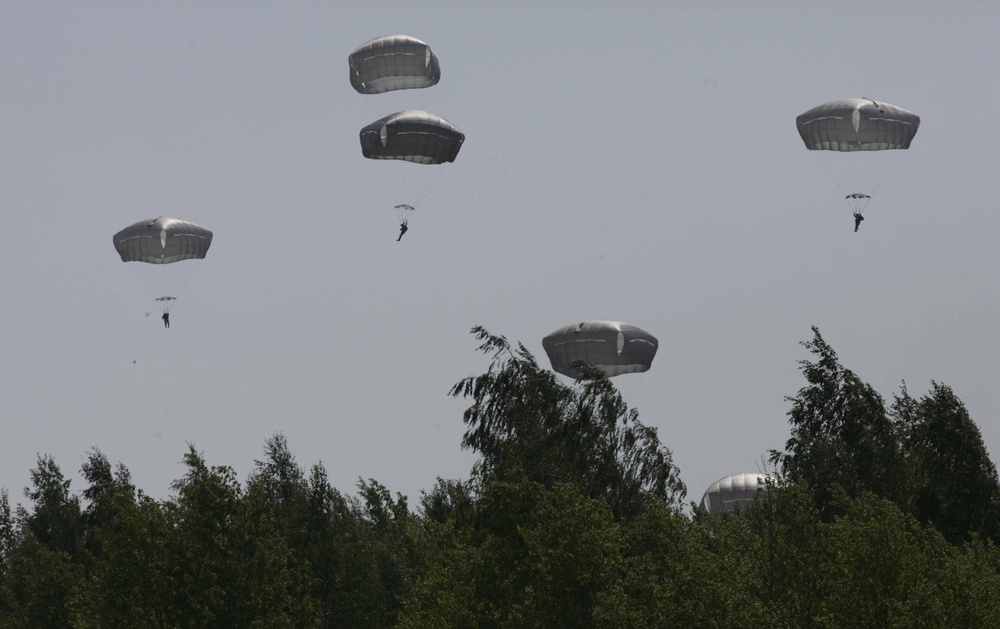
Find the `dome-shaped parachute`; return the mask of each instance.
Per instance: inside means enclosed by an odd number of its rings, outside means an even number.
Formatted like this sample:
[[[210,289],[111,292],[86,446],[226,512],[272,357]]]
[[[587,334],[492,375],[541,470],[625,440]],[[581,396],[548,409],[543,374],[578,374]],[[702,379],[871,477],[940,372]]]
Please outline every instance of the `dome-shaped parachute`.
[[[126,266],[135,269],[138,281],[145,287],[164,313],[169,312],[176,300],[177,294],[196,272],[201,260],[205,258],[212,242],[213,233],[203,227],[187,221],[166,217],[159,217],[138,222],[123,229],[114,235],[113,244],[123,262],[140,262],[144,264]]]
[[[135,223],[114,234],[113,243],[123,262],[143,262],[153,264],[168,264],[185,260],[205,258],[213,237],[212,232],[193,223],[168,217],[160,217]]]
[[[409,110],[395,113],[369,124],[360,131],[360,140],[363,156],[368,159],[381,160],[400,160],[421,164],[440,164],[448,162],[454,162],[465,138],[464,134],[455,126],[440,116],[424,111]]]
[[[919,127],[920,119],[918,115],[896,106],[867,99],[847,99],[832,101],[815,107],[797,117],[796,122],[799,133],[806,147],[811,150],[822,150],[844,152],[908,149]]]
[[[441,74],[440,66],[437,58],[426,43],[416,38],[405,35],[388,35],[370,40],[349,55],[350,79],[352,87],[360,94],[377,94],[397,90],[429,88],[439,82]]]
[[[755,472],[748,472],[727,476],[713,483],[704,494],[701,501],[701,507],[705,508],[709,513],[723,513],[745,508],[755,500],[767,490],[767,482],[775,480],[768,475]]]
[[[831,101],[813,108],[797,117],[796,126],[804,145],[817,156],[818,161],[841,192],[854,213],[861,214],[891,169],[899,165],[898,157],[888,158],[884,152],[892,152],[909,148],[920,125],[920,119],[918,115],[897,106],[864,98]]]
[[[542,343],[555,372],[577,379],[581,375],[571,366],[574,361],[581,360],[602,370],[610,377],[631,373],[645,372],[650,368],[658,346],[658,341],[653,335],[631,324],[616,321],[594,320],[564,326],[543,338]]]

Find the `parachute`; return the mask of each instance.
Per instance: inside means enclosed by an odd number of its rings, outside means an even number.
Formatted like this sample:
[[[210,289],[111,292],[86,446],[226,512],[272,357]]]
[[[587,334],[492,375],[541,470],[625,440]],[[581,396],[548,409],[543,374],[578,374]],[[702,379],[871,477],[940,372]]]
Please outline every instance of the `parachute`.
[[[177,295],[197,269],[200,261],[205,258],[213,239],[213,232],[193,223],[168,217],[160,217],[138,222],[123,229],[114,235],[113,244],[123,262],[139,262],[143,265],[128,265],[136,268],[139,280],[149,291],[163,313],[168,313],[176,301]]]
[[[898,166],[900,161],[885,152],[908,149],[919,127],[920,119],[918,115],[894,105],[863,98],[831,101],[813,108],[797,117],[796,122],[799,133],[807,149],[815,151],[828,175],[841,192],[853,212],[861,213],[893,167]]]
[[[650,368],[658,346],[658,341],[653,335],[631,324],[615,321],[595,320],[568,325],[560,328],[543,338],[542,343],[554,371],[572,378],[580,378],[580,373],[571,366],[576,359],[602,370],[610,377],[631,373],[645,372]]]
[[[377,162],[376,170],[387,196],[398,212],[402,208],[412,210],[420,204],[437,181],[437,176],[423,169],[428,166],[454,162],[465,139],[464,134],[450,122],[439,116],[425,111],[410,110],[395,113],[380,119],[361,129],[359,136],[363,157]]]
[[[450,122],[435,114],[414,109],[408,109],[385,116],[363,128],[359,133],[363,157],[371,160],[382,187],[401,222],[405,222],[413,210],[420,205],[442,174],[440,171],[414,167],[454,162],[465,138],[464,134]],[[421,90],[435,86],[441,78],[440,62],[427,43],[407,35],[388,35],[367,41],[349,55],[350,81],[355,91],[363,95],[377,95],[404,90]]]
[[[360,133],[360,139],[363,156],[369,159],[382,160],[400,160],[421,164],[433,165],[448,162],[454,162],[465,138],[464,134],[444,118],[427,112],[410,110],[396,113],[378,120],[363,128]]]
[[[853,193],[845,196],[845,198],[852,209],[852,211],[859,214],[863,212],[871,198],[869,195],[861,193]]]
[[[703,496],[700,505],[710,513],[719,513],[730,512],[746,507],[766,491],[768,482],[774,482],[774,478],[766,474],[752,472],[731,475],[718,480],[710,486]]]
[[[349,56],[350,76],[351,85],[358,93],[368,95],[408,89],[422,89],[436,85],[440,79],[441,73],[439,62],[427,44],[413,37],[405,35],[389,35],[373,39],[363,44]]]
[[[407,204],[399,204],[393,207],[396,210],[397,218],[402,224],[408,223],[410,216],[415,210],[415,208]]]

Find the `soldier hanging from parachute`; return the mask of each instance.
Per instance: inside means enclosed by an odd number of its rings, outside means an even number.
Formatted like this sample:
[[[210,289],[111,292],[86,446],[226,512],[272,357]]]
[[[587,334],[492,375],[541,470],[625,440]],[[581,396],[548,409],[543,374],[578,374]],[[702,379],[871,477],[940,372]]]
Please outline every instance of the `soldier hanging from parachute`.
[[[798,116],[796,120],[797,128],[806,148],[828,158],[821,161],[834,183],[846,194],[845,198],[852,209],[856,233],[864,218],[864,210],[891,167],[898,164],[898,160],[888,158],[889,152],[908,149],[920,125],[920,116],[896,106],[866,98],[832,101],[816,107]]]

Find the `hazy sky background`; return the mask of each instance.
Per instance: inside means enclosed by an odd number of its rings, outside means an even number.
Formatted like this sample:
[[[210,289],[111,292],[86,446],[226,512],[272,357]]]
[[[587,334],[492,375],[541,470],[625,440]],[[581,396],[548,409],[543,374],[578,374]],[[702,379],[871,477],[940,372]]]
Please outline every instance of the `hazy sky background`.
[[[478,324],[525,345],[548,367],[540,339],[555,328],[585,319],[622,319],[657,335],[661,346],[649,373],[614,380],[673,454],[692,501],[721,476],[754,469],[789,437],[786,399],[806,383],[797,369],[815,324],[846,365],[890,400],[904,379],[913,395],[924,395],[932,379],[952,386],[978,424],[995,461],[1000,448],[997,317],[1000,123],[999,4],[927,2],[585,3],[291,2],[35,2],[10,3],[0,24],[0,164],[4,235],[0,319],[0,483],[18,503],[38,453],[50,453],[80,491],[79,466],[92,446],[129,468],[137,485],[155,497],[166,498],[189,441],[214,465],[232,465],[244,479],[270,436],[281,431],[303,467],[322,460],[335,487],[352,494],[358,477],[373,478],[413,500],[438,477],[466,478],[475,456],[460,449],[464,401],[447,397],[451,385],[488,367],[468,329]],[[796,133],[795,116],[826,101],[856,96],[883,100],[920,114],[922,124],[904,163],[885,180],[856,235],[847,204]],[[403,240],[371,163],[361,157],[357,131],[382,115],[412,107],[431,110],[456,124],[468,137],[455,163],[446,165]],[[192,221],[215,231],[212,250],[173,308],[172,329],[164,331],[155,306],[112,248],[112,235],[128,224],[162,214]],[[428,42],[442,63],[442,81],[433,89],[365,99],[349,86],[347,55],[373,36],[406,33]]]

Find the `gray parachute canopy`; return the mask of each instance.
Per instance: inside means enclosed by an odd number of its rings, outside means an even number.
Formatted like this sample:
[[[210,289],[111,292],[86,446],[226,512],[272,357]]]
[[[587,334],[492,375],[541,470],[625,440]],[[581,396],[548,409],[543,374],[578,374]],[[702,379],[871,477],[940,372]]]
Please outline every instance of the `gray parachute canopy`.
[[[711,513],[720,513],[734,511],[739,508],[744,508],[754,501],[767,490],[767,480],[775,481],[769,475],[755,472],[730,475],[723,478],[712,484],[705,493],[701,501],[701,506]]]
[[[909,148],[920,124],[920,119],[918,115],[893,105],[862,98],[832,101],[816,107],[798,116],[796,122],[800,135],[807,149],[845,152],[862,151],[872,151]]]
[[[617,321],[595,320],[564,326],[543,338],[542,343],[552,365],[553,370],[569,377],[578,378],[581,374],[571,366],[576,359],[603,370],[609,377],[630,373],[645,372],[650,368],[658,346],[657,338],[633,325]]]
[[[363,128],[360,132],[360,140],[363,156],[369,159],[386,160],[401,160],[422,164],[441,164],[455,160],[465,138],[464,134],[456,127],[440,116],[424,111],[408,110],[389,115]]]
[[[438,60],[427,44],[420,40],[406,35],[388,35],[368,41],[349,55],[350,77],[351,84],[358,93],[365,94],[377,94],[397,90],[426,88],[437,84],[440,78],[441,72]]]
[[[133,224],[116,233],[113,238],[113,243],[123,262],[142,262],[154,264],[168,264],[184,260],[205,258],[213,237],[212,232],[193,223],[168,217],[158,217]]]

